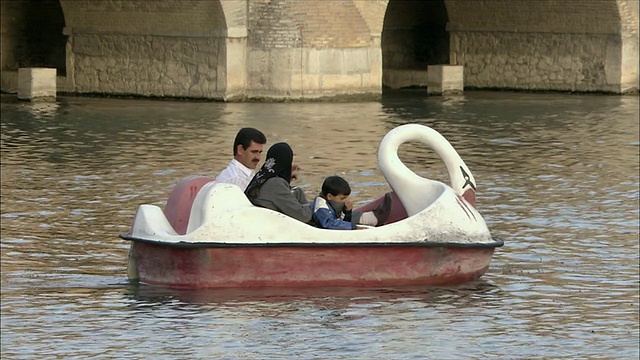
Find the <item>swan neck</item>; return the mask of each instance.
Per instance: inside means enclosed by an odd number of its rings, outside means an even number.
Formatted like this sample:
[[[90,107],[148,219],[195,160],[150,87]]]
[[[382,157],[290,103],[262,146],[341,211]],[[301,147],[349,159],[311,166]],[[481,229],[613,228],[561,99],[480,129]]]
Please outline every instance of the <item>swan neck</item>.
[[[401,144],[408,142],[415,141],[420,142],[426,145],[431,149],[442,159],[448,172],[451,187],[457,195],[462,196],[466,191],[470,189],[475,193],[475,181],[472,174],[462,159],[453,147],[440,133],[426,126],[414,124],[409,124],[398,127],[390,131],[383,139],[378,150],[378,160],[380,169],[392,188],[397,192],[399,184],[403,178],[412,179],[421,178],[407,167],[399,158],[397,153]]]

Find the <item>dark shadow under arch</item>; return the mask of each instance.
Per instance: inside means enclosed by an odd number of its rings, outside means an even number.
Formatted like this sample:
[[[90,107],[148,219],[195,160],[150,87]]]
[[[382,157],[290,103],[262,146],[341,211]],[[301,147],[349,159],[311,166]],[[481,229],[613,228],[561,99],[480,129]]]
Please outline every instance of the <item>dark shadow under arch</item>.
[[[443,64],[449,64],[449,34],[446,30],[448,15],[446,7],[443,0],[418,1],[396,0],[390,0],[388,4],[384,19],[381,43],[383,63],[383,72],[388,71],[401,71],[405,73],[410,71],[419,72],[426,72],[428,65]],[[389,76],[383,77],[383,86],[402,87],[420,86],[421,84],[408,84],[408,86],[395,86],[391,84],[385,84],[385,78],[389,81],[394,81]]]
[[[63,33],[65,23],[63,11],[59,0],[22,0],[20,1],[2,1],[2,70],[16,70],[22,67],[43,67],[56,68],[58,76],[66,76],[66,44],[67,38]]]

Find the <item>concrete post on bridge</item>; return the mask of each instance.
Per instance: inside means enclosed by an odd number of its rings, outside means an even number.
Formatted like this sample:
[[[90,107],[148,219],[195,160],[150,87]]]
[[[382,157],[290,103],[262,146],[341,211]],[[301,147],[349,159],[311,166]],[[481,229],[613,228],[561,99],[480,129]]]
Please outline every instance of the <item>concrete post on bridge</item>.
[[[464,89],[464,73],[463,75],[464,67],[461,65],[428,65],[427,84],[427,93],[430,95],[437,95],[462,93]]]
[[[56,84],[57,76],[56,78],[57,70],[54,68],[19,68],[18,75],[18,99],[31,101],[36,100],[55,100],[57,91]]]
[[[245,92],[247,85],[247,39],[248,31],[246,27],[235,27],[227,29],[227,34],[225,42],[225,59],[218,64],[222,65],[226,65],[226,67],[221,66],[218,71],[223,75],[218,78],[219,86],[223,91],[223,100],[228,101],[239,100],[245,98]]]

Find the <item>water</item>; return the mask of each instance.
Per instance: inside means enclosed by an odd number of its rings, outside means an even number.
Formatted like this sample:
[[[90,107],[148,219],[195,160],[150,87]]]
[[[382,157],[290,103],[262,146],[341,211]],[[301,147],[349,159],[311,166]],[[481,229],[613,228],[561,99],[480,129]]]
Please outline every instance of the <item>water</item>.
[[[639,97],[472,92],[456,97],[427,97],[421,90],[385,94],[379,103],[262,103],[234,104],[64,97],[54,104],[17,102],[14,96],[1,96],[2,193],[1,200],[1,354],[2,359],[85,358],[368,359],[603,358],[637,359],[639,355]],[[454,287],[417,287],[354,289],[242,289],[180,291],[127,283],[126,270],[128,243],[117,236],[128,228],[139,203],[163,205],[172,186],[181,178],[195,174],[215,175],[230,161],[233,136],[241,126],[258,126],[271,143],[289,141],[304,172],[298,182],[313,197],[325,176],[338,173],[351,182],[356,205],[389,190],[376,166],[375,153],[380,138],[396,125],[414,122],[434,127],[454,145],[473,173],[478,184],[477,204],[494,235],[505,239],[505,246],[497,249],[491,267],[479,281]],[[401,159],[422,176],[447,181],[446,170],[437,157],[420,144],[404,144],[400,150]]]

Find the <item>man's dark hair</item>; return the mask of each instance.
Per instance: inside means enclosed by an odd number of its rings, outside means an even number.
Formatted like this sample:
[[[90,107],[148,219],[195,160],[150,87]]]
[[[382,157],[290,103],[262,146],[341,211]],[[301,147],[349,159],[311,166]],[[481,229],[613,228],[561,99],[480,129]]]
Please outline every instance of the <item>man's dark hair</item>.
[[[322,189],[321,193],[324,197],[328,194],[335,196],[342,194],[343,195],[349,195],[351,192],[350,186],[346,180],[339,176],[328,176],[324,181],[322,185]]]
[[[235,156],[237,152],[238,145],[242,145],[243,149],[247,149],[250,145],[252,141],[259,144],[265,144],[267,141],[265,135],[260,131],[254,128],[245,127],[241,129],[237,134],[234,141],[233,150],[233,155]]]

